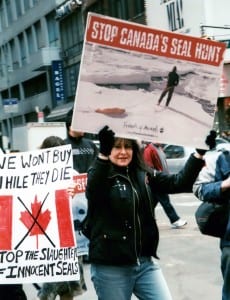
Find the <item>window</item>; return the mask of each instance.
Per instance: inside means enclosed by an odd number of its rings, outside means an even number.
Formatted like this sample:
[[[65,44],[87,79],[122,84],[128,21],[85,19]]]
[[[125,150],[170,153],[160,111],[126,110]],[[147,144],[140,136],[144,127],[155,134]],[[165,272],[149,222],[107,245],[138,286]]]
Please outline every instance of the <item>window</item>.
[[[11,57],[10,48],[9,44],[6,44],[2,45],[2,46],[0,50],[1,54],[1,62],[0,60],[1,65],[2,66],[0,66],[3,71],[4,76],[8,76],[6,75],[8,71],[12,71],[11,59],[9,58]]]
[[[1,92],[2,98],[3,99],[8,99],[9,97],[9,90],[7,89],[8,90],[4,90]]]
[[[23,83],[23,86],[25,98],[31,97],[46,91],[48,90],[47,84],[46,73],[44,73],[27,81]]]
[[[13,19],[12,14],[11,1],[10,0],[6,0],[6,7],[8,22],[8,26],[11,22],[12,24]]]
[[[33,0],[33,6],[34,6],[38,4],[40,0]]]
[[[19,85],[16,85],[12,87],[11,90],[11,94],[12,98],[18,98],[16,99],[20,100],[20,94]]]
[[[4,71],[5,67],[4,56],[2,55],[2,51],[0,47],[0,80],[2,76],[3,78],[5,73]]]
[[[3,2],[2,0],[0,3],[0,27],[2,32],[2,29],[7,27],[7,21],[5,17]]]
[[[132,19],[136,17],[136,16],[144,13],[145,11],[144,1],[142,0],[129,0],[127,1],[128,13],[128,19]]]
[[[19,67],[19,63],[17,53],[15,44],[15,40],[14,39],[10,41],[10,45],[11,53],[12,57],[13,69],[17,69]]]
[[[84,31],[82,17],[81,12],[82,11],[78,10],[77,11],[62,21],[61,26],[61,30],[62,46],[63,50],[68,52],[68,57],[75,56],[81,53],[83,42],[84,36],[83,38]]]
[[[43,41],[42,34],[42,30],[40,21],[39,21],[35,23],[34,26],[36,37],[37,45],[38,49],[43,48],[45,46]]]
[[[18,16],[19,18],[22,14],[22,12],[21,1],[15,1],[16,9],[17,18]]]
[[[46,19],[47,21],[48,32],[49,40],[49,45],[52,46],[58,46],[58,26],[57,22],[55,18],[55,14],[53,11],[51,14],[47,15]]]
[[[136,16],[144,13],[145,9],[143,0],[109,0],[109,15],[122,19],[129,20],[135,19]]]
[[[73,65],[66,69],[66,74],[65,72],[66,77],[67,93],[67,100],[69,99],[70,101],[73,100],[74,96],[75,96],[78,79],[79,73],[80,63]]]
[[[19,85],[15,85],[15,86],[8,88],[7,89],[2,91],[1,93],[2,97],[2,99],[14,98],[18,98],[16,99],[20,100],[20,92]]]
[[[111,15],[114,17],[122,19],[128,19],[128,12],[127,1],[119,0],[110,0],[111,5],[110,6]]]
[[[24,0],[24,7],[25,11],[28,11],[30,8],[30,0]]]
[[[26,50],[24,36],[22,32],[18,37],[20,50],[22,63],[25,63],[26,57]]]
[[[31,27],[27,29],[26,32],[27,39],[28,43],[29,54],[31,54],[35,52],[35,48],[33,36],[32,29]]]

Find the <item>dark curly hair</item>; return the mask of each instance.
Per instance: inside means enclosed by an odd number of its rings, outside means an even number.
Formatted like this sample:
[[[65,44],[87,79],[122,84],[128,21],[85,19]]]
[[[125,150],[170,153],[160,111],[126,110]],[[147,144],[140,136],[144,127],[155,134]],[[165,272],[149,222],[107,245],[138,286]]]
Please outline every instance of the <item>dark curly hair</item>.
[[[40,149],[43,149],[50,148],[58,146],[65,145],[65,141],[61,138],[57,136],[50,136],[46,138],[45,138],[42,143],[40,147]]]

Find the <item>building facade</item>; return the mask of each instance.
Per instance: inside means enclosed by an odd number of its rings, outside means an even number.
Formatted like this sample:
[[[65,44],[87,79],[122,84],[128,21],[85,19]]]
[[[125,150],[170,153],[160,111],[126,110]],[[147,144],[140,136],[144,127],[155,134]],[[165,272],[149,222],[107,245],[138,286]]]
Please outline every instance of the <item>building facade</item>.
[[[214,39],[224,41],[230,47],[230,27],[228,23],[228,13],[230,6],[229,0],[158,0],[154,1],[150,0],[48,0],[0,0],[0,146],[4,149],[11,148],[12,140],[12,128],[30,122],[38,122],[38,112],[43,112],[45,121],[64,121],[66,113],[73,105],[78,79],[87,13],[90,11],[130,21],[148,25],[153,27],[195,36],[207,36]],[[221,80],[219,105],[221,109],[227,109],[230,104],[230,48],[226,52],[225,63]],[[226,121],[222,123],[222,130],[226,129]]]
[[[30,122],[36,122],[38,118],[38,113],[43,112],[45,121],[63,121],[68,110],[73,106],[79,71],[84,35],[84,28],[88,10],[91,11],[145,24],[144,0],[48,0],[0,0],[0,135],[0,146],[5,150],[11,148],[12,140],[12,128]]]
[[[227,46],[225,53],[223,71],[220,80],[219,98],[217,100],[217,111],[214,122],[214,128],[226,138],[230,139],[230,22],[229,18],[230,2],[227,0],[221,0],[217,1],[213,0],[161,0],[155,1],[149,0],[145,0],[146,6],[146,19],[147,25],[152,27],[199,37],[202,37],[224,42]]]
[[[63,65],[66,83],[67,101],[74,101],[80,65],[81,55],[84,37],[84,29],[86,24],[87,14],[89,11],[122,19],[140,23],[146,24],[144,0],[88,0],[82,1],[78,0],[78,5],[74,10],[64,9],[61,5],[57,10],[57,18],[59,22],[60,35],[62,48],[61,57]],[[61,107],[57,107],[47,118],[47,120],[60,120],[62,109]]]
[[[41,0],[1,0],[0,3],[0,107],[1,135],[2,147],[5,149],[10,148],[12,133],[12,127],[37,120],[37,110],[43,110],[47,111],[52,105],[52,97],[50,72],[49,71],[52,61],[60,59],[60,39],[58,25],[55,19],[56,7],[64,1],[56,0],[51,0],[47,1]]]

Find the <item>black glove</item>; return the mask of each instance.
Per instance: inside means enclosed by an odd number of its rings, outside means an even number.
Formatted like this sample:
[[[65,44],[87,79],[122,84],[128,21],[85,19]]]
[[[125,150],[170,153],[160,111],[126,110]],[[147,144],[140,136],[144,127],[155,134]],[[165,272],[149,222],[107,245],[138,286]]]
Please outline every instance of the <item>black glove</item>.
[[[212,130],[211,130],[209,134],[206,138],[205,142],[206,144],[209,148],[210,151],[212,149],[215,148],[216,144],[216,131]],[[204,155],[207,151],[208,150],[202,149],[196,149],[196,150],[200,155]]]
[[[98,136],[100,144],[99,152],[104,155],[107,156],[109,156],[111,152],[112,148],[113,147],[115,138],[114,139],[115,133],[107,126],[105,126],[99,131]]]
[[[210,133],[206,138],[205,142],[209,147],[210,151],[211,150],[216,147],[216,135],[217,137],[216,131],[212,130],[211,129]]]

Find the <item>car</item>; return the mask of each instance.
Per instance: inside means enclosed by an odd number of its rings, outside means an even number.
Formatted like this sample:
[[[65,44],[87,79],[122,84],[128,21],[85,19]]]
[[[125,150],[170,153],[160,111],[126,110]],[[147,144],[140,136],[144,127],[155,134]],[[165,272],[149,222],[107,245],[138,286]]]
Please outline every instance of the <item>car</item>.
[[[167,144],[163,147],[163,150],[165,154],[168,167],[170,173],[178,173],[183,167],[185,163],[189,157],[191,153],[195,152],[195,148],[179,145]]]
[[[216,140],[216,145],[222,144],[229,143],[229,141],[221,137],[217,137]]]
[[[227,140],[223,138],[219,137],[217,137],[216,140],[216,149],[217,151],[224,150],[230,150],[230,142]]]
[[[185,163],[189,157],[191,153],[195,152],[195,148],[179,145],[168,144],[164,145],[163,150],[166,156],[166,159],[170,173],[178,173],[183,167]],[[230,142],[221,137],[217,137],[216,140],[216,150],[218,151],[225,150],[229,150],[230,152]],[[206,155],[207,157],[212,152],[207,150]]]

